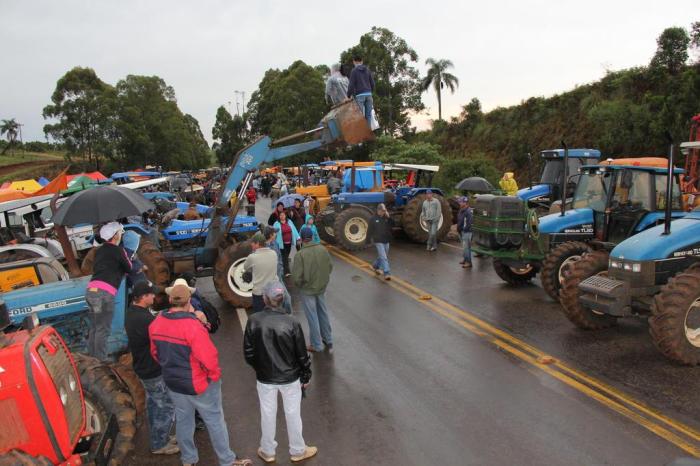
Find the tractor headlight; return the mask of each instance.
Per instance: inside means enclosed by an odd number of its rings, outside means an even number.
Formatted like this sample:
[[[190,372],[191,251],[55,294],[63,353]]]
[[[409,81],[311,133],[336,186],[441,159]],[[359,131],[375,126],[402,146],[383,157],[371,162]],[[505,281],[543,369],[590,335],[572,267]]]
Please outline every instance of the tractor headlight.
[[[632,267],[631,268],[632,272],[636,273],[640,273],[641,271],[641,264],[639,263],[631,263]]]
[[[609,268],[619,269],[622,268],[622,262],[618,260],[615,260],[611,259],[609,264]]]
[[[59,393],[60,399],[63,405],[65,406],[67,402],[68,398],[68,396],[66,391],[62,386],[59,390]]]
[[[71,391],[75,391],[77,387],[77,385],[76,381],[72,375],[69,375],[68,378],[68,384]]]

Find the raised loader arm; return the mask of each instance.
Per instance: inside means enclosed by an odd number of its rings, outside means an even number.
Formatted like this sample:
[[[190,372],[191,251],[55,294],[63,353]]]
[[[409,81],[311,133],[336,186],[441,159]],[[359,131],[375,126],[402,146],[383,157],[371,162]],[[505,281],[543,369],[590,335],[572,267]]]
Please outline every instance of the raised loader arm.
[[[220,190],[206,242],[205,248],[214,248],[220,245],[229,230],[239,210],[242,196],[240,194],[246,191],[256,169],[263,164],[272,162],[311,150],[334,145],[355,144],[375,139],[374,135],[355,101],[346,101],[332,109],[321,121],[320,125],[312,130],[302,132],[274,141],[268,136],[262,137],[239,151],[234,160],[233,167]],[[239,193],[234,204],[231,208],[226,228],[221,228],[219,212],[227,208],[232,195],[237,189]],[[316,138],[310,141],[287,145],[284,144],[316,133]]]

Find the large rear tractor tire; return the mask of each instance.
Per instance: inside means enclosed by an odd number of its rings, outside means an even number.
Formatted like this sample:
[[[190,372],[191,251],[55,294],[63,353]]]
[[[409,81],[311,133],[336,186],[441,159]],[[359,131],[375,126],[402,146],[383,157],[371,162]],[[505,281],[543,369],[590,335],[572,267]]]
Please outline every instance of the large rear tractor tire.
[[[592,251],[579,260],[570,265],[564,272],[564,279],[560,291],[560,300],[564,314],[574,324],[581,329],[590,330],[597,330],[611,327],[617,323],[617,317],[606,314],[597,313],[581,305],[579,298],[581,293],[578,286],[581,282],[590,277],[597,275],[603,276],[607,274],[608,266],[608,254],[603,251]]]
[[[428,225],[421,215],[423,202],[427,199],[425,194],[419,194],[409,201],[404,209],[402,217],[402,227],[406,234],[412,242],[422,243],[427,242],[429,231]],[[435,195],[435,198],[439,200],[441,205],[441,217],[438,223],[438,239],[443,240],[449,232],[452,222],[452,210],[448,201],[443,196]]]
[[[540,275],[543,288],[552,299],[559,302],[559,295],[564,277],[564,270],[581,259],[583,255],[593,250],[586,243],[573,241],[561,244],[550,251],[545,258]]]
[[[73,354],[79,373],[86,404],[87,426],[97,433],[106,428],[111,415],[115,416],[119,430],[114,443],[111,447],[111,455],[108,465],[113,466],[118,466],[124,463],[127,456],[134,448],[133,440],[136,432],[136,413],[131,396],[126,386],[118,379],[109,366],[92,357],[82,354]]]
[[[529,283],[537,274],[538,270],[535,266],[530,264],[525,267],[519,268],[509,266],[499,260],[495,259],[493,261],[493,268],[496,273],[502,280],[511,285],[516,286],[521,286]]]
[[[320,239],[330,244],[336,244],[336,240],[334,231],[335,211],[321,211],[317,216],[315,221]]]
[[[12,450],[0,455],[0,466],[53,466],[53,463],[49,459],[44,456],[35,457],[19,450]]]
[[[697,365],[700,361],[700,268],[693,267],[670,279],[667,283],[655,297],[652,306],[652,314],[649,319],[650,331],[652,340],[661,353],[668,358],[686,365]]]
[[[367,247],[366,241],[371,214],[368,210],[361,207],[350,207],[337,214],[334,224],[334,235],[337,243],[341,245],[344,249],[351,251],[358,251]]]
[[[137,254],[142,263],[147,267],[146,275],[151,282],[159,286],[165,286],[170,284],[170,268],[166,259],[162,252],[151,242],[142,238]]]
[[[248,255],[252,253],[252,247],[250,241],[232,244],[220,253],[215,264],[213,281],[217,292],[223,300],[235,307],[249,308],[252,307],[252,282],[246,282],[243,278],[243,265]]]
[[[136,412],[137,427],[141,425],[146,415],[146,393],[143,385],[133,368],[133,358],[131,353],[126,353],[119,358],[118,362],[111,364],[112,369],[121,381],[127,387],[132,399]]]
[[[97,246],[90,249],[85,256],[81,264],[81,272],[83,276],[92,275],[95,257],[98,248]]]

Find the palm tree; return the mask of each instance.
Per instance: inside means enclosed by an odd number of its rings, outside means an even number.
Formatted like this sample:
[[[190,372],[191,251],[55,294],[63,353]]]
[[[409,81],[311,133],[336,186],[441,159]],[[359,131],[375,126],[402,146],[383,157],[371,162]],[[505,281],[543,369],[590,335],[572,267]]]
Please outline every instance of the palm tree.
[[[3,154],[13,145],[17,137],[19,125],[14,118],[9,120],[2,120],[2,125],[0,125],[0,136],[6,134],[8,142],[8,144],[5,148],[2,153]]]
[[[421,90],[424,92],[428,90],[432,84],[436,92],[438,101],[438,119],[441,120],[441,97],[442,89],[446,86],[453,94],[459,83],[458,78],[452,74],[446,72],[447,69],[455,67],[450,60],[444,59],[436,60],[432,58],[428,58],[425,63],[429,66],[428,72],[426,77],[421,80]]]

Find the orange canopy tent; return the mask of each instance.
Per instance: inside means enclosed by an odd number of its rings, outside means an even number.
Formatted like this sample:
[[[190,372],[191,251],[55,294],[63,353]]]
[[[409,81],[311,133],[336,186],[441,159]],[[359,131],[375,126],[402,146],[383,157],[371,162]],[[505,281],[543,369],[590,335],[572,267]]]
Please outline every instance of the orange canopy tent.
[[[37,191],[31,193],[9,189],[0,189],[0,202],[10,201],[12,200],[28,198],[36,196],[59,193],[67,188],[67,177],[66,173],[68,169],[66,168],[53,180],[45,186]]]

